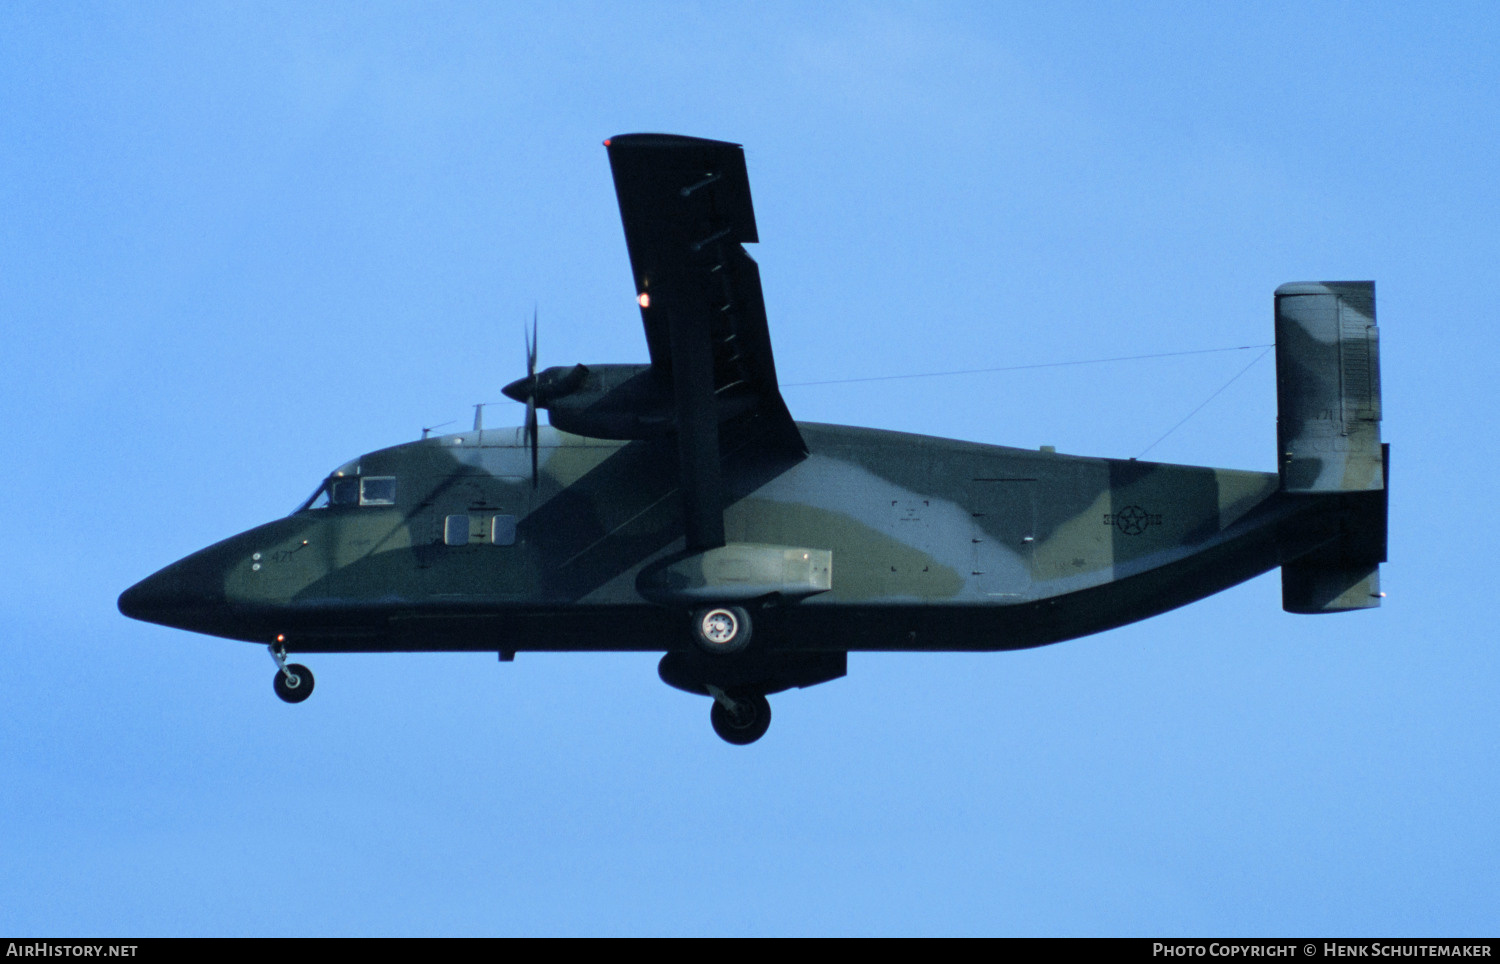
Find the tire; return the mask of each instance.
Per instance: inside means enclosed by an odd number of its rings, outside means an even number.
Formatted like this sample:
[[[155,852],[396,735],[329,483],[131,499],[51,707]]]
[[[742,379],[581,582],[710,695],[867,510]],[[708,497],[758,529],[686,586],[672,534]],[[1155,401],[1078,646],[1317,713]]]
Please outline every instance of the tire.
[[[694,641],[703,652],[718,655],[723,655],[741,652],[750,644],[752,633],[751,618],[744,608],[733,606],[722,606],[700,609],[693,614],[691,628]]]
[[[286,675],[279,671],[275,674],[273,684],[277,697],[288,703],[299,703],[307,699],[312,693],[314,686],[314,677],[310,670],[302,664],[288,664],[287,670],[298,678],[296,685],[289,684]]]
[[[712,704],[710,716],[712,725],[717,735],[732,745],[748,745],[760,739],[768,730],[771,720],[771,709],[767,696],[757,693],[735,698],[742,709],[739,718],[732,714],[716,700]]]

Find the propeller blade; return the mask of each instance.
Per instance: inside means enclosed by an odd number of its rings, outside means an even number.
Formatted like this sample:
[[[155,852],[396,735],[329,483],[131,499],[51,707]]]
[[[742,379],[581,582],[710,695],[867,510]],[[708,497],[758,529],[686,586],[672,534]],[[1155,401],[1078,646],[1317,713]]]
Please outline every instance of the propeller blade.
[[[527,369],[526,417],[525,434],[530,447],[532,485],[534,490],[539,486],[539,453],[537,405],[538,381],[536,367],[538,344],[538,310],[534,304],[533,321],[530,332],[526,333]]]
[[[537,351],[537,310],[534,305],[533,322],[532,327],[527,339],[527,353],[528,375],[534,379],[536,369]]]

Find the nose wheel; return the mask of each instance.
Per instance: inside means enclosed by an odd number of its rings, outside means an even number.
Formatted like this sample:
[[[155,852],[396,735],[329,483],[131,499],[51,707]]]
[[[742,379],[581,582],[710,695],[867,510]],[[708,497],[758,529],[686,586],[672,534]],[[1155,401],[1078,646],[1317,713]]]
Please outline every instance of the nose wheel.
[[[286,662],[285,645],[279,642],[269,647],[272,657],[276,661],[278,669],[273,680],[273,687],[277,696],[285,702],[295,704],[306,700],[312,693],[314,686],[314,676],[305,665]]]
[[[709,691],[714,699],[710,714],[711,723],[716,733],[727,742],[736,745],[747,745],[760,739],[768,730],[771,720],[771,708],[766,696],[759,693],[743,694],[731,696],[718,687],[708,686]]]

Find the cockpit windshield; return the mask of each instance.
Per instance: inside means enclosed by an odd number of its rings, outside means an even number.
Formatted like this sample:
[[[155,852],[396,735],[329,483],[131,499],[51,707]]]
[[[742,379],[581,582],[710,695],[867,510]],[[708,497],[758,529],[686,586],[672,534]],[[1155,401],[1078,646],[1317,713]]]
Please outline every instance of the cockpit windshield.
[[[330,507],[363,506],[390,506],[396,504],[396,478],[392,476],[358,476],[358,467],[354,466],[351,471],[343,467],[323,481],[315,492],[298,508],[297,512],[326,509]]]

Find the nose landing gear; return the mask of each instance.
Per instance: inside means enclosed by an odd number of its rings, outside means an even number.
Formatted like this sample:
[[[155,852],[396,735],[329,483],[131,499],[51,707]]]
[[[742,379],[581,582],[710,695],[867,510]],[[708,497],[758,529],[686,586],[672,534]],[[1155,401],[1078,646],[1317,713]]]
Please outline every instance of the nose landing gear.
[[[294,663],[290,664],[286,663],[286,652],[284,642],[279,639],[276,643],[271,644],[268,648],[278,667],[273,683],[276,695],[286,703],[300,703],[310,696],[314,687],[314,676],[305,665]]]

